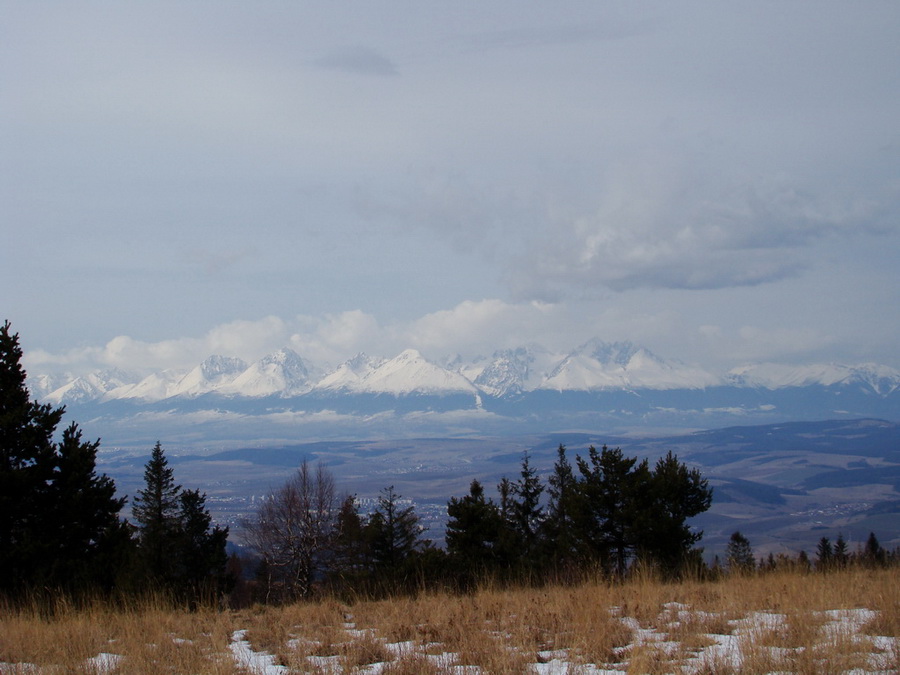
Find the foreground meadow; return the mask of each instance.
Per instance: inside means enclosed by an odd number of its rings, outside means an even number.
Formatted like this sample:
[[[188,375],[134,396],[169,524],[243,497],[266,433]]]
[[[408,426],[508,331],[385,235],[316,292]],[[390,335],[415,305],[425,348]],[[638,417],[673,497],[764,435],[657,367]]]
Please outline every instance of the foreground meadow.
[[[774,573],[702,582],[663,583],[646,577],[619,584],[596,583],[511,590],[487,588],[465,595],[426,592],[418,596],[344,603],[331,599],[280,607],[259,606],[243,611],[176,610],[146,605],[123,610],[101,605],[77,609],[61,605],[50,616],[35,609],[4,609],[0,618],[0,673],[263,673],[436,673],[817,673],[900,673],[900,577],[895,570],[856,569],[823,574]]]

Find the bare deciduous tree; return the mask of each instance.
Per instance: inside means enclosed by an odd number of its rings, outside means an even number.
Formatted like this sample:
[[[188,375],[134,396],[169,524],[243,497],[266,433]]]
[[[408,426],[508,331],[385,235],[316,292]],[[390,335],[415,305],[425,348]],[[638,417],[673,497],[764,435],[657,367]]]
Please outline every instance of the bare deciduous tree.
[[[333,476],[320,463],[313,470],[305,459],[293,476],[280,488],[266,497],[253,516],[242,523],[245,541],[262,556],[267,578],[266,600],[274,592],[280,591],[286,598],[310,596],[314,580],[322,572],[333,543],[337,507]]]

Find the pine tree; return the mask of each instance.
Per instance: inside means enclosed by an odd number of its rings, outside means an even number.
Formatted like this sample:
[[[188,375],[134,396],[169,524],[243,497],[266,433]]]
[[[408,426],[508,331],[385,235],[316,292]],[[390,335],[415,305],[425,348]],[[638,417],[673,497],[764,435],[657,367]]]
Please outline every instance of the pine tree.
[[[693,531],[687,523],[688,519],[708,510],[712,502],[712,491],[697,469],[688,469],[671,451],[658,461],[651,473],[647,474],[639,466],[633,478],[632,491],[635,501],[635,546],[642,555],[661,567],[664,572],[677,573],[687,564],[699,565],[701,550],[693,547],[702,537],[702,531]]]
[[[755,568],[755,560],[752,548],[748,539],[739,531],[735,531],[730,537],[726,552],[726,559],[729,571],[739,573],[745,573],[752,572]]]
[[[53,503],[51,528],[44,532],[54,547],[50,557],[53,567],[51,576],[52,584],[71,588],[94,587],[110,590],[115,583],[118,572],[127,564],[132,545],[129,526],[119,518],[119,513],[126,502],[126,498],[117,498],[114,481],[106,475],[97,475],[95,468],[99,440],[92,443],[82,441],[82,433],[73,422],[64,432],[58,451],[52,487]]]
[[[179,527],[180,487],[174,480],[174,470],[168,465],[168,461],[158,440],[145,467],[144,476],[145,487],[138,492],[134,499],[132,513],[139,530],[139,545],[140,555],[148,575],[157,581],[172,585],[178,573],[175,568],[176,542]]]
[[[849,553],[847,544],[840,532],[835,542],[833,550],[833,561],[836,567],[842,568],[846,567],[849,562]]]
[[[512,484],[513,497],[510,503],[511,507],[510,519],[521,548],[522,555],[526,562],[533,565],[538,543],[538,536],[544,517],[541,498],[544,488],[536,471],[530,464],[530,458],[526,451],[523,456],[521,467],[520,478]]]
[[[334,539],[329,567],[329,577],[332,585],[340,587],[357,582],[366,574],[370,560],[370,555],[364,532],[363,520],[360,516],[355,495],[347,495],[340,504],[336,518]]]
[[[881,546],[874,532],[870,532],[865,545],[862,556],[864,562],[867,566],[874,567],[884,565],[885,559],[885,551]]]
[[[108,587],[114,579],[129,543],[128,532],[117,517],[124,500],[115,498],[115,487],[111,478],[96,475],[96,453],[99,443],[84,443],[77,426],[73,424],[64,431],[61,443],[55,443],[53,438],[65,410],[32,401],[26,385],[26,374],[21,365],[22,352],[17,334],[11,334],[8,320],[0,328],[0,590],[21,591],[35,585],[77,591],[87,588]]]
[[[575,562],[578,554],[576,522],[580,505],[577,483],[572,466],[566,456],[566,447],[561,443],[557,450],[557,458],[552,473],[548,479],[548,488],[549,502],[547,506],[547,515],[543,525],[543,533],[544,544],[548,550],[548,557],[556,564],[570,564]]]
[[[43,530],[49,522],[49,511],[51,504],[50,485],[55,464],[53,436],[65,410],[31,401],[26,385],[26,374],[21,365],[22,352],[17,334],[10,334],[10,325],[7,320],[0,329],[0,588],[12,589],[18,584],[33,580],[47,554]]]
[[[584,507],[579,528],[579,538],[609,572],[621,577],[626,571],[629,557],[634,548],[633,534],[634,530],[635,504],[639,491],[637,485],[645,481],[648,470],[645,462],[635,470],[636,458],[625,458],[620,448],[610,449],[604,445],[599,453],[593,445],[589,447],[587,460],[577,455],[576,462],[582,478],[579,484]]]
[[[826,537],[822,537],[819,542],[817,548],[817,559],[816,568],[820,571],[828,570],[832,567],[834,562],[833,557],[833,549],[830,540]]]
[[[229,530],[212,524],[212,518],[206,506],[206,495],[196,490],[185,490],[180,494],[179,501],[178,526],[175,543],[176,584],[178,592],[192,601],[205,597],[212,598],[228,589],[229,583],[226,573],[227,558],[226,547]]]
[[[485,498],[484,489],[479,480],[473,480],[468,495],[458,499],[454,497],[449,500],[447,508],[448,520],[445,533],[447,551],[460,574],[466,577],[477,577],[478,572],[492,570],[503,561],[500,549],[500,542],[503,525],[499,511],[492,501]]]
[[[390,486],[382,490],[378,500],[378,505],[366,524],[366,533],[371,549],[375,569],[378,576],[390,580],[396,580],[403,575],[404,564],[417,549],[421,547],[419,518],[415,513],[413,506],[402,506],[402,497],[394,491],[394,487]]]

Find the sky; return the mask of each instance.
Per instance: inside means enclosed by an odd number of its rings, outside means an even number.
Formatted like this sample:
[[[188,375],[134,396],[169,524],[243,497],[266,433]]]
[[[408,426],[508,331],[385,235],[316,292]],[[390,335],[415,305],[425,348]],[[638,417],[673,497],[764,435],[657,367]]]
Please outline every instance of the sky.
[[[457,352],[467,357],[534,342],[564,352],[591,338],[634,341],[663,356],[719,371],[750,362],[900,364],[900,4],[893,2],[609,2],[349,3],[261,0],[254,2],[0,2],[0,314],[20,335],[29,371],[187,368],[216,353],[252,360],[286,345],[311,360],[336,364],[360,351],[389,357],[411,346],[434,360]]]

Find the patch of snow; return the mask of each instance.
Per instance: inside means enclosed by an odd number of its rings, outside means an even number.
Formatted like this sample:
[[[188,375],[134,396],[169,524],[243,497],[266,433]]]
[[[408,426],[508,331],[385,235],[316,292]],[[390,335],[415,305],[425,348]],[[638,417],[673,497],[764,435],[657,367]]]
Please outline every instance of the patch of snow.
[[[287,667],[277,664],[275,657],[265,652],[257,652],[253,650],[249,642],[245,638],[247,630],[238,630],[233,633],[230,647],[234,660],[238,667],[247,670],[255,675],[281,675],[290,672]]]
[[[124,658],[120,655],[109,653],[101,653],[96,656],[86,660],[86,665],[88,669],[99,675],[116,671]]]

